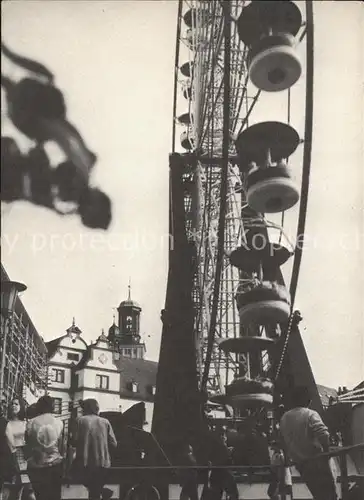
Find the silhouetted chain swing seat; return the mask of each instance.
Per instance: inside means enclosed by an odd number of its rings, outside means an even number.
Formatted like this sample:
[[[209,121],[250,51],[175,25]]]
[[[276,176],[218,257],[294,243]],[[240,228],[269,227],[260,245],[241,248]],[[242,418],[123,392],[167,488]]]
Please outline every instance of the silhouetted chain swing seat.
[[[2,188],[2,201],[9,203],[18,200],[26,200],[34,204],[52,209],[61,215],[78,214],[85,227],[107,229],[111,221],[111,202],[108,196],[99,189],[90,184],[90,175],[97,160],[96,154],[89,149],[76,127],[68,121],[66,103],[62,91],[55,86],[53,74],[42,64],[14,53],[2,43],[1,47],[2,53],[13,64],[26,72],[26,76],[15,82],[8,76],[2,74],[1,83],[6,95],[6,109],[8,118],[13,124],[34,146],[23,154],[12,137],[2,137],[2,162],[1,166]],[[67,159],[53,168],[45,148],[48,143],[56,143]]]

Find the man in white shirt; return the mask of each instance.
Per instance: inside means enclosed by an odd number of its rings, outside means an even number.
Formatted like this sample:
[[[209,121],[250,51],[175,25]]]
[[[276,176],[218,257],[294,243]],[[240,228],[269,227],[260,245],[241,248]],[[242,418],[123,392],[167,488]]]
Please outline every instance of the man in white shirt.
[[[30,457],[28,460],[28,471],[32,485],[36,494],[37,500],[61,500],[62,474],[62,456],[60,451],[63,429],[63,424],[61,420],[56,418],[52,415],[53,407],[53,401],[50,396],[46,395],[37,400],[37,414],[39,415],[28,422],[26,433],[26,442],[30,451]]]
[[[329,433],[319,414],[315,411],[308,408],[311,402],[308,391],[305,387],[300,387],[295,390],[292,398],[293,408],[286,412],[282,417],[280,423],[280,431],[288,456],[292,459],[295,464],[297,469],[306,483],[313,496],[314,500],[337,500],[335,483],[328,459],[323,457],[314,459],[320,453],[329,451]]]

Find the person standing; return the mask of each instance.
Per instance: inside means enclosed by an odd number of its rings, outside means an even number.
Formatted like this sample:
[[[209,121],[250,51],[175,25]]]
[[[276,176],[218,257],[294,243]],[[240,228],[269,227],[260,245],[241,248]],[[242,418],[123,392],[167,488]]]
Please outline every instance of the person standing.
[[[190,469],[185,469],[180,472],[180,486],[181,484],[180,500],[198,500],[198,475],[196,470]],[[183,466],[187,466],[196,467],[197,465],[196,458],[194,457],[192,445],[186,444],[182,445],[181,464]]]
[[[319,414],[315,411],[308,408],[311,402],[307,388],[303,387],[297,387],[293,393],[292,401],[293,407],[282,416],[280,422],[280,433],[287,453],[290,459],[295,463],[296,467],[315,500],[337,500],[335,482],[328,458],[324,457],[316,458],[320,453],[329,451],[329,433]]]
[[[74,443],[76,450],[76,457],[75,461],[83,484],[89,491],[89,500],[111,499],[112,491],[104,487],[107,477],[107,469],[111,466],[110,447],[117,448],[117,442],[110,422],[106,419],[99,416],[99,405],[95,399],[87,399],[82,402],[83,416],[78,419],[74,439]]]
[[[292,499],[292,478],[290,468],[286,464],[286,460],[282,449],[278,442],[272,441],[270,449],[270,462],[272,466],[271,472],[270,483],[268,489],[268,495],[271,500],[278,500],[282,498]]]
[[[3,500],[20,500],[22,497],[28,500],[35,500],[35,498],[27,471],[27,463],[24,452],[25,446],[25,432],[26,428],[25,413],[25,407],[23,402],[19,398],[14,398],[11,403],[8,412],[10,417],[5,429],[5,435],[9,452],[8,458],[9,464],[12,469],[12,473],[8,470],[7,478],[5,480],[3,490]]]
[[[7,475],[6,471],[6,467],[9,461],[9,455],[10,451],[6,437],[7,420],[4,415],[3,406],[3,401],[0,404],[0,494],[1,494],[4,481]]]
[[[53,407],[53,401],[50,396],[46,395],[39,399],[36,405],[36,412],[37,416],[28,422],[25,439],[29,449],[28,470],[30,478],[37,500],[61,500],[62,476],[62,465],[63,459],[61,453],[61,445],[63,430],[63,424],[61,420],[56,418],[52,415]]]
[[[207,431],[202,429],[195,433],[194,439],[196,443],[194,449],[201,454],[202,459],[202,463],[209,464],[214,467],[211,471],[209,480],[205,483],[201,498],[201,500],[221,500],[225,490],[228,500],[238,500],[239,496],[238,490],[234,476],[226,466],[232,465],[232,461],[230,452],[227,446],[225,432],[217,431]]]

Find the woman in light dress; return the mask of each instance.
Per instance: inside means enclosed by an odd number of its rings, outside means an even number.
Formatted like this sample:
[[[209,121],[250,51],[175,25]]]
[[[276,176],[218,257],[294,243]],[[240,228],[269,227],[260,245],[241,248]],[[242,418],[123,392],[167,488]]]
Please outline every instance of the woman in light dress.
[[[27,463],[24,452],[25,446],[25,432],[26,428],[25,413],[25,409],[23,404],[18,398],[14,398],[10,404],[9,413],[9,420],[7,424],[5,432],[7,443],[10,449],[12,460],[15,466],[16,472],[10,477],[5,480],[2,495],[2,500],[35,500],[35,496],[29,478],[27,471]]]

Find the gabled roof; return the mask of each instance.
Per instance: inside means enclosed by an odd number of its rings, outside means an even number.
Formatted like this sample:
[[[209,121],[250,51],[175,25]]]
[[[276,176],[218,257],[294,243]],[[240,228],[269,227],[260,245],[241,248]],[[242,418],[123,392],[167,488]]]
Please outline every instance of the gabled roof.
[[[78,333],[77,330],[81,333],[81,330],[75,325],[73,320],[73,323],[71,327],[66,330],[67,333],[63,335],[45,343],[46,347],[47,347],[48,357],[49,359],[53,357],[60,345],[63,339],[70,337],[72,333]],[[78,338],[83,342],[86,348],[88,347],[87,344],[83,338],[78,334]]]
[[[113,359],[114,366],[120,374],[121,378],[120,396],[132,399],[148,401],[153,401],[154,398],[152,388],[156,386],[156,380],[158,363],[156,362],[147,360],[120,356],[120,359]],[[88,346],[80,361],[73,369],[77,371],[81,370],[86,367],[87,363],[91,358],[91,350],[96,347],[95,343]],[[132,382],[137,382],[137,391],[133,393],[132,386]]]
[[[359,389],[364,388],[364,379],[363,381],[359,383],[359,384],[355,386],[353,390],[355,390]]]
[[[59,337],[48,342],[46,342],[46,345],[48,353],[48,358],[52,358],[53,356],[56,352],[58,348],[60,342],[63,338],[67,336],[68,335],[64,335],[60,337]]]
[[[131,358],[122,357],[118,360],[114,360],[114,364],[116,365],[121,376],[121,386],[120,395],[132,399],[153,400],[152,387],[156,385],[156,379],[158,363],[153,361]],[[133,392],[131,384],[134,381],[138,383],[137,392]]]
[[[330,397],[336,399],[338,395],[337,391],[335,389],[331,388],[321,385],[317,385],[317,387],[322,404],[324,407],[329,405],[329,401]]]
[[[74,370],[78,371],[84,369],[91,357],[91,353],[93,349],[97,349],[98,348],[98,344],[100,341],[103,342],[108,342],[108,340],[103,331],[102,332],[101,334],[96,341],[87,346],[87,348],[84,352],[79,362],[75,365],[74,366]]]
[[[79,362],[75,365],[74,365],[73,369],[76,371],[83,369],[91,358],[91,351],[94,346],[95,348],[95,344],[90,344],[92,345],[87,346],[87,348],[84,352]]]

